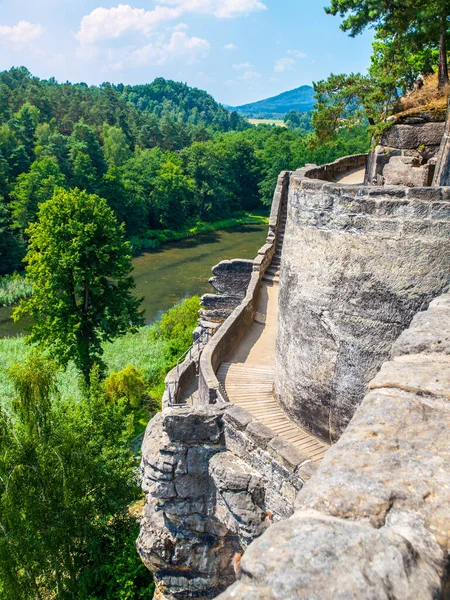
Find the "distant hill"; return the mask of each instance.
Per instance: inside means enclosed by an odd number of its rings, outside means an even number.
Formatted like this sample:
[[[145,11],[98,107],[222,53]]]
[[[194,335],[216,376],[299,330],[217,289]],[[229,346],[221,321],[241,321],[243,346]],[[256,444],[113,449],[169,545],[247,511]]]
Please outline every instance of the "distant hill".
[[[292,110],[296,110],[304,112],[308,112],[312,110],[314,105],[314,91],[311,86],[305,85],[293,90],[286,92],[274,97],[256,102],[231,108],[240,114],[252,118],[281,118]]]

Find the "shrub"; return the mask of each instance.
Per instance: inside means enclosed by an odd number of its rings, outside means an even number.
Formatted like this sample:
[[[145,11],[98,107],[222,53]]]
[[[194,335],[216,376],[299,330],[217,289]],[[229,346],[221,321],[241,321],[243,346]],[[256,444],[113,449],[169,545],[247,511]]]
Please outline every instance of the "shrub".
[[[130,408],[138,408],[146,397],[146,389],[147,385],[142,371],[131,365],[127,365],[126,368],[118,372],[112,372],[105,381],[105,391],[107,398],[111,401],[124,404]]]
[[[176,305],[163,314],[160,320],[151,331],[150,338],[167,340],[169,347],[173,357],[177,358],[192,345],[192,333],[196,326],[198,321],[198,313],[200,306],[200,299],[197,295],[185,300],[180,304]]]

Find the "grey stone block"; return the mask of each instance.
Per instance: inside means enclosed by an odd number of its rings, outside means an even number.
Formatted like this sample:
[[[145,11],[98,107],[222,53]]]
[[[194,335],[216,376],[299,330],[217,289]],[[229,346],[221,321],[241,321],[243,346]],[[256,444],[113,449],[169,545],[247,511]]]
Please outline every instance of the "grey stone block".
[[[178,442],[203,442],[218,443],[223,432],[223,424],[222,419],[223,409],[211,407],[174,409],[165,413],[164,424],[164,429],[171,441]]]
[[[241,407],[233,404],[230,408],[228,408],[224,414],[224,421],[231,424],[231,425],[239,430],[245,430],[248,425],[252,422],[255,421],[255,417]]]
[[[308,457],[300,450],[290,443],[277,436],[268,444],[268,452],[284,466],[293,471],[300,465],[308,460]]]
[[[422,145],[427,146],[439,146],[441,142],[444,133],[445,123],[435,122],[421,124],[413,125],[394,125],[383,134],[381,141],[381,145],[395,148],[408,149],[415,149]]]
[[[254,421],[247,426],[246,432],[249,438],[255,442],[259,446],[265,450],[270,441],[276,436],[275,432],[258,421]]]

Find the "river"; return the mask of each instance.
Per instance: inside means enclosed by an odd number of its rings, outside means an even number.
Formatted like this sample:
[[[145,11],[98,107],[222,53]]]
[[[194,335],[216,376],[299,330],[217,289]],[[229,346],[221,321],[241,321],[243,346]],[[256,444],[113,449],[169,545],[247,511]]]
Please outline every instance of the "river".
[[[212,276],[211,268],[222,260],[236,258],[254,259],[258,250],[265,242],[267,231],[267,225],[252,225],[229,231],[220,231],[204,234],[177,242],[162,245],[159,250],[141,255],[133,259],[133,273],[136,283],[136,295],[145,297],[141,307],[145,310],[146,323],[150,324],[155,321],[163,312],[182,299],[197,294],[202,294],[211,290],[208,280]],[[12,308],[0,308],[0,337],[10,337],[23,333],[23,323],[13,323],[10,317]]]

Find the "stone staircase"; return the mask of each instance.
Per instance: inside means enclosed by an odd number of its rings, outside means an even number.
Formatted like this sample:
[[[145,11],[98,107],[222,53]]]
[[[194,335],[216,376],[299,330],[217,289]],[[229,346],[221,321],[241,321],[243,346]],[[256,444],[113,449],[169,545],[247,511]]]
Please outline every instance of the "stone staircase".
[[[219,380],[226,389],[230,402],[243,408],[276,433],[284,440],[291,443],[304,453],[306,457],[318,463],[330,447],[291,421],[275,399],[273,392],[274,378],[274,369],[267,366],[233,363],[222,363],[217,374]]]
[[[285,205],[282,210],[280,218],[280,221],[277,238],[277,244],[275,253],[272,260],[263,277],[263,281],[274,284],[279,284],[281,259],[287,216],[287,206]]]

